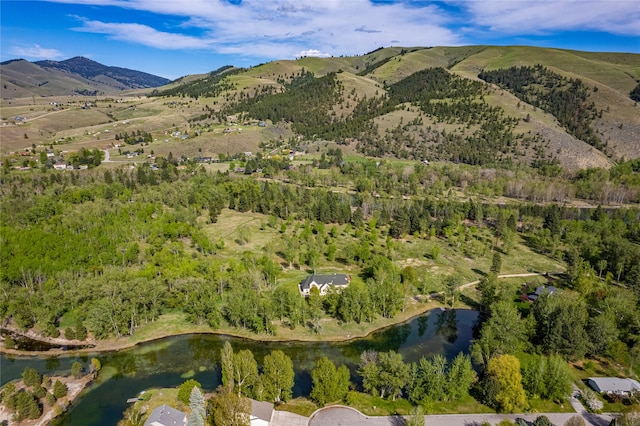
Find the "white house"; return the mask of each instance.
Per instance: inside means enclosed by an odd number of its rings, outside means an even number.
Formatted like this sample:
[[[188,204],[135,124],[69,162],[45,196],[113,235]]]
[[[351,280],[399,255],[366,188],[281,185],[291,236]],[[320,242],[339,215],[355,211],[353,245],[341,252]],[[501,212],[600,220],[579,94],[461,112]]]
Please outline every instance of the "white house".
[[[299,285],[300,291],[304,296],[308,296],[310,294],[311,288],[316,287],[319,291],[320,295],[325,295],[331,287],[338,289],[346,288],[349,284],[351,280],[350,276],[345,274],[321,275],[314,275],[307,276]]]

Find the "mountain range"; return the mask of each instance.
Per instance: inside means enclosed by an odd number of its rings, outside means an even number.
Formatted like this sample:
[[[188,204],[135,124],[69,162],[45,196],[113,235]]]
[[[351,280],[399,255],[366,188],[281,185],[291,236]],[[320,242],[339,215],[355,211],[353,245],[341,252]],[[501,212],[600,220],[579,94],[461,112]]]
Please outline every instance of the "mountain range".
[[[165,78],[142,72],[119,67],[107,66],[83,57],[76,57],[61,61],[46,60],[35,62],[30,62],[23,59],[10,60],[0,64],[0,69],[2,88],[2,97],[44,96],[74,94],[95,95],[103,95],[125,90],[151,88],[167,84],[170,80]]]

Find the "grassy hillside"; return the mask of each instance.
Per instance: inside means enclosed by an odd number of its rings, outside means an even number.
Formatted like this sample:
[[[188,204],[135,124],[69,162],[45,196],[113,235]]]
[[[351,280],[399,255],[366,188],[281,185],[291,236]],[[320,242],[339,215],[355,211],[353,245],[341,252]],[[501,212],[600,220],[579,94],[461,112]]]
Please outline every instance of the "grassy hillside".
[[[470,151],[485,143],[500,146],[475,117],[461,118],[467,113],[461,110],[444,112],[446,108],[459,108],[466,103],[483,104],[514,126],[500,137],[512,138],[517,143],[504,145],[500,155],[493,155],[495,164],[485,158],[481,163],[491,165],[507,162],[542,165],[560,163],[565,169],[576,170],[587,167],[610,167],[619,160],[640,157],[640,115],[629,94],[640,78],[640,55],[620,53],[597,53],[519,46],[464,46],[460,47],[405,48],[397,47],[379,49],[362,56],[279,60],[246,69],[225,67],[207,74],[186,76],[153,92],[162,96],[147,97],[152,91],[138,90],[112,97],[104,96],[38,98],[10,81],[20,78],[39,90],[51,90],[50,94],[71,90],[78,82],[60,72],[55,79],[41,73],[36,65],[19,60],[3,65],[2,118],[5,125],[0,128],[4,153],[32,145],[47,145],[64,140],[64,149],[73,150],[79,147],[105,147],[116,143],[113,131],[143,131],[153,134],[153,141],[147,150],[189,156],[206,153],[210,156],[260,150],[260,146],[295,137],[296,145],[317,153],[339,143],[345,153],[362,153],[403,158],[458,161],[448,153],[451,148],[467,142]],[[537,64],[567,79],[578,79],[590,90],[587,98],[597,112],[590,125],[594,134],[603,144],[594,148],[572,132],[552,113],[518,98],[506,87],[487,85],[481,97],[453,98],[438,96],[399,102],[389,98],[389,87],[407,84],[416,73],[433,68],[446,69],[450,74],[477,81],[479,72]],[[316,79],[334,73],[337,84],[334,94],[320,104],[308,103],[303,87],[293,104],[289,84],[303,72],[311,72]],[[296,116],[267,113],[259,106],[278,94]],[[171,137],[175,131],[188,134],[188,139]],[[96,90],[97,82],[87,82],[87,90]],[[50,102],[67,103],[61,111]],[[302,128],[317,128],[323,131],[301,132]],[[96,103],[88,109],[82,109],[83,102]],[[15,116],[26,117],[25,121],[14,123]],[[427,103],[440,103],[437,112]],[[473,156],[466,156],[459,161],[475,161]],[[260,120],[268,121],[268,126],[257,127]],[[316,120],[313,127],[300,122]]]

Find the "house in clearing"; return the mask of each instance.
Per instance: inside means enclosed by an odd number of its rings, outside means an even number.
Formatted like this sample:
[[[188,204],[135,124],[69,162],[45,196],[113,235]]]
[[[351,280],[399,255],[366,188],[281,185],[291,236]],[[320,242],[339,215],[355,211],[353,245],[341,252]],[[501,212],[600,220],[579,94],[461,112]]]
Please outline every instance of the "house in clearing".
[[[531,301],[535,301],[538,298],[543,294],[547,293],[551,295],[557,293],[558,289],[556,287],[552,286],[547,286],[541,285],[536,288],[535,292],[529,294],[527,298]]]
[[[588,385],[593,388],[596,392],[600,393],[615,394],[625,396],[632,392],[640,392],[640,383],[635,380],[627,378],[607,377],[590,377],[588,380]]]
[[[144,426],[187,426],[187,416],[186,414],[167,405],[162,405],[154,410],[144,424]]]
[[[339,289],[346,288],[349,284],[351,280],[350,276],[345,274],[319,275],[314,274],[305,278],[299,285],[300,291],[304,296],[308,296],[313,286],[319,290],[320,295],[326,295],[330,288]]]

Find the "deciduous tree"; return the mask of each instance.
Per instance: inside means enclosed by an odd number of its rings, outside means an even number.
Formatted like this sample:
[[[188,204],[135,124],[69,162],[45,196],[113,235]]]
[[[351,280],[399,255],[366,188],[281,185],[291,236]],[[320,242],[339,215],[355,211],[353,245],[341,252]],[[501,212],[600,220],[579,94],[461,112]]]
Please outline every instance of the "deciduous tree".
[[[519,360],[514,355],[499,355],[489,360],[487,371],[487,376],[493,378],[497,386],[497,391],[494,398],[497,410],[501,412],[515,412],[523,410],[527,406],[526,396],[522,384],[522,379]]]
[[[349,389],[349,372],[346,366],[343,365],[338,368],[327,357],[323,357],[316,360],[315,367],[311,373],[313,385],[310,396],[318,405],[323,406],[327,403],[343,399],[346,395]]]
[[[290,358],[280,350],[275,350],[264,357],[263,366],[263,373],[261,377],[261,381],[264,391],[265,397],[275,402],[286,401],[291,398],[292,390],[294,382],[294,375],[293,364]]]
[[[252,396],[251,388],[258,378],[258,371],[257,364],[251,351],[247,349],[233,354],[233,387],[239,395]]]
[[[222,385],[217,390],[211,399],[209,407],[211,414],[211,421],[213,426],[249,426],[250,422],[251,404],[250,400],[246,397],[240,396],[231,389]]]

